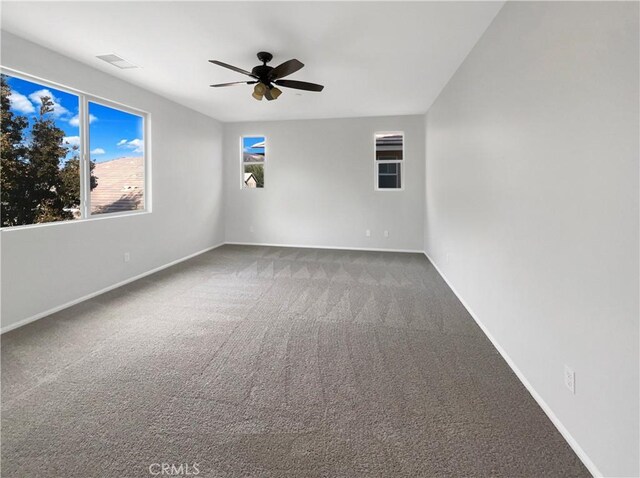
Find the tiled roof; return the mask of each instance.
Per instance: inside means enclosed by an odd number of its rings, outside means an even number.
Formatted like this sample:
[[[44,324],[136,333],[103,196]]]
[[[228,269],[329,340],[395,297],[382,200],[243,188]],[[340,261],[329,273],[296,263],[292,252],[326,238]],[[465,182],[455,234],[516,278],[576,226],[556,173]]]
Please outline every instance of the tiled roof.
[[[144,205],[144,162],[143,157],[125,157],[95,164],[93,173],[97,180],[98,185],[91,193],[91,208],[93,213],[100,213],[119,212],[143,209]]]
[[[243,162],[263,162],[265,157],[264,154],[256,154],[243,152]]]

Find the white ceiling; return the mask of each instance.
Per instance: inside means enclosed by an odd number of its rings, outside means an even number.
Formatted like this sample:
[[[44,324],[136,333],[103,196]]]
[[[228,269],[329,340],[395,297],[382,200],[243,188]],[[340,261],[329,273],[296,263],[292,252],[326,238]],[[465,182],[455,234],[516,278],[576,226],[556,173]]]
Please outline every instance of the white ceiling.
[[[504,2],[470,2],[120,2],[2,2],[2,28],[222,121],[234,121],[349,117],[383,115],[420,114],[426,111],[493,19]],[[288,78],[324,84],[324,92],[314,93],[282,88],[283,94],[276,102],[256,101],[250,95],[252,86],[246,85],[215,89],[208,84],[243,80],[248,77],[209,63],[207,59],[216,59],[249,70],[259,63],[255,54],[263,49],[274,54],[273,66],[292,58],[301,60],[307,66]],[[132,70],[120,70],[94,57],[106,53],[115,53],[142,68]]]

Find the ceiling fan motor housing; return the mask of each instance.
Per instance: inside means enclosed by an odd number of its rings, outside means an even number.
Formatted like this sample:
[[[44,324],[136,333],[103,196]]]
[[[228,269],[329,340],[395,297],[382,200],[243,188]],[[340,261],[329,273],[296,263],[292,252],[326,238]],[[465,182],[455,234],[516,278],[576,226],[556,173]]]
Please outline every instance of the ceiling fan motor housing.
[[[260,82],[269,85],[269,73],[275,68],[265,65],[271,61],[273,57],[271,53],[262,51],[257,54],[258,59],[263,63],[263,65],[259,65],[253,68],[251,72],[259,78]]]
[[[275,68],[265,65],[261,65],[254,67],[252,70],[252,74],[256,75],[260,80],[263,83],[267,84],[269,81],[268,77],[269,73]]]
[[[273,56],[271,53],[262,51],[264,52],[259,52],[257,55],[258,59],[265,64],[271,61],[273,57]]]

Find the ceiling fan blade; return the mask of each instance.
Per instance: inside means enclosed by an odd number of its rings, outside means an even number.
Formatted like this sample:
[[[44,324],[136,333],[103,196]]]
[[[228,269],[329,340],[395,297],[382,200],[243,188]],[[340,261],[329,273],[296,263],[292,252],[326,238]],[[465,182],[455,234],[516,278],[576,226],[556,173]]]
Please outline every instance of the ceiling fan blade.
[[[280,86],[302,90],[319,92],[323,90],[324,86],[322,85],[307,82],[292,80],[276,80],[274,83]]]
[[[269,74],[269,78],[273,80],[285,77],[299,70],[305,65],[296,59],[292,59],[285,62],[274,68]]]
[[[242,69],[225,63],[220,61],[214,60],[210,60],[208,61],[212,63],[232,70],[246,75],[257,79],[258,77],[252,73]]]
[[[245,84],[254,84],[258,82],[256,81],[240,81],[238,82],[234,82],[218,84],[210,85],[210,87],[225,87],[234,85]]]

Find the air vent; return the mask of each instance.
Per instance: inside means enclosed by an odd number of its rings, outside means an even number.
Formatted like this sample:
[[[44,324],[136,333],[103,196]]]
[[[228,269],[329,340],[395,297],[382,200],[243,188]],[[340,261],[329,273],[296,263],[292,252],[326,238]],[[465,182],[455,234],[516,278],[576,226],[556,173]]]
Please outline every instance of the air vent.
[[[107,54],[105,55],[98,55],[97,58],[102,60],[108,63],[121,69],[127,69],[138,68],[138,66],[131,63],[122,58],[117,55],[113,54]]]

